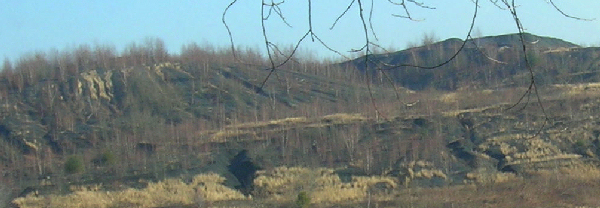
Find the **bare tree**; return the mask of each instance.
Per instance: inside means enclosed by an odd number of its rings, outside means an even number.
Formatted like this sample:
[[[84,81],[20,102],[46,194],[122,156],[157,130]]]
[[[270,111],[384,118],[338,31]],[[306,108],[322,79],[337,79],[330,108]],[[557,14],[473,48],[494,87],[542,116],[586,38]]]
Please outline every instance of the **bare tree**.
[[[363,67],[365,71],[374,70],[381,71],[382,76],[387,77],[387,73],[392,70],[398,70],[404,67],[412,67],[420,69],[434,69],[445,65],[453,61],[471,39],[481,0],[472,0],[474,9],[470,26],[461,45],[452,56],[433,65],[424,65],[404,63],[394,65],[378,61],[371,58],[375,51],[375,47],[379,49],[377,31],[373,28],[372,19],[374,12],[374,0],[369,1],[361,0],[353,0],[346,4],[339,4],[340,8],[345,8],[332,23],[330,29],[333,29],[342,18],[352,15],[361,20],[357,23],[361,26],[364,39],[360,48],[351,50],[362,54]],[[307,1],[308,6],[306,11],[307,15],[306,23],[308,27],[303,36],[297,40],[292,51],[284,55],[277,45],[270,41],[268,31],[272,28],[266,27],[266,22],[274,18],[291,27],[282,8],[286,0],[274,1],[261,0],[261,14],[260,20],[262,27],[262,33],[267,56],[269,73],[261,83],[259,90],[263,87],[272,74],[291,60],[301,44],[307,39],[320,44],[327,49],[346,59],[350,58],[330,47],[327,42],[323,41],[317,32],[313,29],[312,0]],[[522,109],[526,107],[533,94],[545,115],[545,111],[538,93],[534,77],[534,72],[527,51],[527,47],[523,36],[524,28],[517,12],[518,6],[514,0],[487,0],[493,5],[499,9],[507,12],[513,18],[519,34],[522,47],[520,54],[523,58],[527,69],[530,73],[530,83],[528,88],[510,110],[520,105],[517,109]],[[392,16],[411,21],[421,21],[410,13],[416,9],[434,10],[436,8],[429,5],[427,1],[420,2],[415,0],[388,0],[389,6],[398,7],[401,12]],[[229,9],[236,4],[238,0],[232,0],[223,12],[222,21],[228,32],[230,39],[232,51],[236,57],[233,36],[226,19]],[[556,11],[567,18],[589,21],[589,19],[574,16],[566,13],[551,0],[546,0],[547,4],[551,5]],[[435,36],[426,34],[423,44],[427,44],[435,40]],[[368,75],[374,73],[365,72],[365,80],[371,93],[371,79]],[[372,93],[370,95],[372,104],[378,117],[382,117],[375,103]],[[388,79],[390,86],[395,84]]]
[[[116,50],[114,46],[110,45],[104,45],[97,44],[94,48],[93,54],[95,59],[100,67],[106,70],[109,70],[116,66],[115,65]]]
[[[167,61],[168,57],[168,53],[163,40],[159,38],[146,38],[145,44],[145,48],[147,51],[149,57],[152,61],[154,63],[158,63],[162,62]]]

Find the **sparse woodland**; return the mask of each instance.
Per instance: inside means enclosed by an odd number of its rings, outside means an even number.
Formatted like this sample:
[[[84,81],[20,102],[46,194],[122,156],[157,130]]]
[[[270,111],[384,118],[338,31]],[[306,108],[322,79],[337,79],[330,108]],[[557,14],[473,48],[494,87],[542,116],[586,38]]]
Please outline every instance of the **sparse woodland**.
[[[260,86],[268,73],[268,59],[253,49],[237,50],[235,59],[230,50],[192,43],[184,46],[179,53],[167,52],[161,39],[148,39],[141,43],[132,43],[122,52],[109,45],[83,46],[62,51],[36,52],[16,60],[4,60],[0,77],[0,191],[19,198],[15,203],[23,207],[53,206],[68,207],[62,200],[71,200],[73,206],[108,207],[144,207],[209,205],[241,200],[249,204],[293,204],[302,189],[311,198],[310,203],[325,206],[341,202],[373,206],[377,204],[395,206],[441,206],[447,203],[477,207],[481,201],[498,204],[502,198],[474,195],[481,190],[502,195],[517,187],[527,190],[543,187],[571,193],[567,183],[597,182],[597,157],[600,153],[598,117],[600,93],[598,68],[600,48],[585,48],[557,39],[525,34],[547,116],[540,111],[539,104],[529,99],[512,109],[529,85],[528,71],[523,65],[517,35],[475,38],[450,64],[429,70],[406,67],[391,70],[386,76],[376,71],[364,71],[362,61],[320,60],[307,54],[297,53]],[[450,39],[391,53],[371,55],[371,59],[387,63],[433,63],[447,59],[458,46],[461,40]],[[435,195],[442,198],[426,203],[413,197],[414,193]],[[534,206],[544,199],[534,194],[517,199]],[[566,199],[568,205],[598,205],[582,196],[583,200]],[[473,195],[474,203],[456,196],[452,192]],[[250,175],[237,175],[249,165],[257,168]],[[554,186],[544,182],[546,174],[553,174]],[[99,204],[75,204],[93,199]],[[129,201],[122,196],[147,200]],[[500,186],[493,187],[488,184],[508,182]],[[341,193],[327,199],[329,192]],[[541,135],[531,139],[543,127]],[[523,180],[533,180],[531,187]],[[228,196],[217,196],[210,193],[222,193]],[[212,182],[198,182],[207,178]]]

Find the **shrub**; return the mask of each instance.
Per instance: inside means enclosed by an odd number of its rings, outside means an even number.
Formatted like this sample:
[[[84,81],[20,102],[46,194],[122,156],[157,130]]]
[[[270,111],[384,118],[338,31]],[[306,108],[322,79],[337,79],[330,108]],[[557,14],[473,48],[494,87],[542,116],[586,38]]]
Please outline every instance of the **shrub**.
[[[309,206],[310,204],[311,199],[307,192],[303,191],[301,191],[298,195],[297,197],[296,204],[299,208],[305,208]]]
[[[101,165],[110,166],[115,164],[116,162],[116,157],[111,151],[107,151],[100,155],[99,161]]]
[[[69,174],[81,173],[85,171],[84,163],[82,158],[77,156],[70,156],[66,161],[64,167],[66,173]]]

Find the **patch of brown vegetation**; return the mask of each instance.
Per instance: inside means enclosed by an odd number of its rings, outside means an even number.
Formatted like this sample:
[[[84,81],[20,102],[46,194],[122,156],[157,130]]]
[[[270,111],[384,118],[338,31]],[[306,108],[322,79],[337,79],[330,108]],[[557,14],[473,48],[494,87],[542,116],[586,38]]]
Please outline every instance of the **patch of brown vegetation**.
[[[351,181],[347,183],[342,182],[338,175],[334,173],[334,170],[324,168],[312,169],[300,167],[279,167],[272,170],[260,172],[258,177],[254,180],[255,188],[255,192],[258,196],[283,203],[292,201],[299,191],[304,191],[308,192],[311,198],[311,202],[317,204],[325,204],[344,203],[360,201],[364,200],[368,193],[379,187],[381,189],[387,189],[391,190],[397,187],[395,178],[379,176],[363,177],[352,177]]]
[[[147,187],[143,189],[135,189],[131,188],[121,191],[112,192],[102,191],[97,185],[90,188],[81,187],[73,189],[73,193],[66,195],[59,195],[37,196],[31,195],[13,200],[13,203],[22,208],[52,207],[69,208],[81,208],[90,207],[94,208],[115,207],[153,207],[176,206],[195,204],[201,201],[210,202],[228,200],[246,200],[245,196],[236,190],[231,189],[222,185],[225,179],[223,177],[213,173],[196,175],[189,185],[178,179],[169,179],[155,183],[149,183]]]

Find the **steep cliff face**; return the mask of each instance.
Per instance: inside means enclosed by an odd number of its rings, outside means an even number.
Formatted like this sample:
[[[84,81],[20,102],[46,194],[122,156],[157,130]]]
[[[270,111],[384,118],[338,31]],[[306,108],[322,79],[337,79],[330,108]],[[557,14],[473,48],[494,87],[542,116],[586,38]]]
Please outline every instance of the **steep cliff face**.
[[[147,75],[144,79],[165,80],[165,70],[181,70],[179,64],[167,63],[152,66],[136,68],[129,68],[118,70],[90,70],[82,72],[77,76],[62,82],[53,81],[49,80],[26,88],[20,93],[15,93],[3,99],[3,103],[0,109],[0,132],[7,149],[3,157],[5,162],[11,159],[7,155],[11,152],[22,152],[26,154],[36,154],[48,148],[57,153],[67,149],[88,147],[92,144],[86,138],[94,133],[95,124],[100,120],[122,115],[122,111],[128,104],[127,96],[132,94],[131,89],[128,85],[129,76],[136,71],[144,71]]]
[[[98,74],[98,71],[94,70],[86,72],[80,74],[81,79],[78,84],[78,89],[77,93],[85,97],[88,97],[92,100],[97,100],[101,99],[110,102],[114,96],[113,89],[112,71],[107,71],[102,74]]]
[[[150,66],[137,67],[133,67],[117,70],[92,70],[80,73],[77,84],[77,96],[87,99],[97,101],[113,102],[116,99],[123,99],[115,96],[124,96],[127,92],[127,83],[131,76],[140,71],[144,71],[148,77],[146,78],[159,80],[163,82],[175,80],[182,77],[193,78],[190,74],[182,70],[179,63],[164,62]]]

